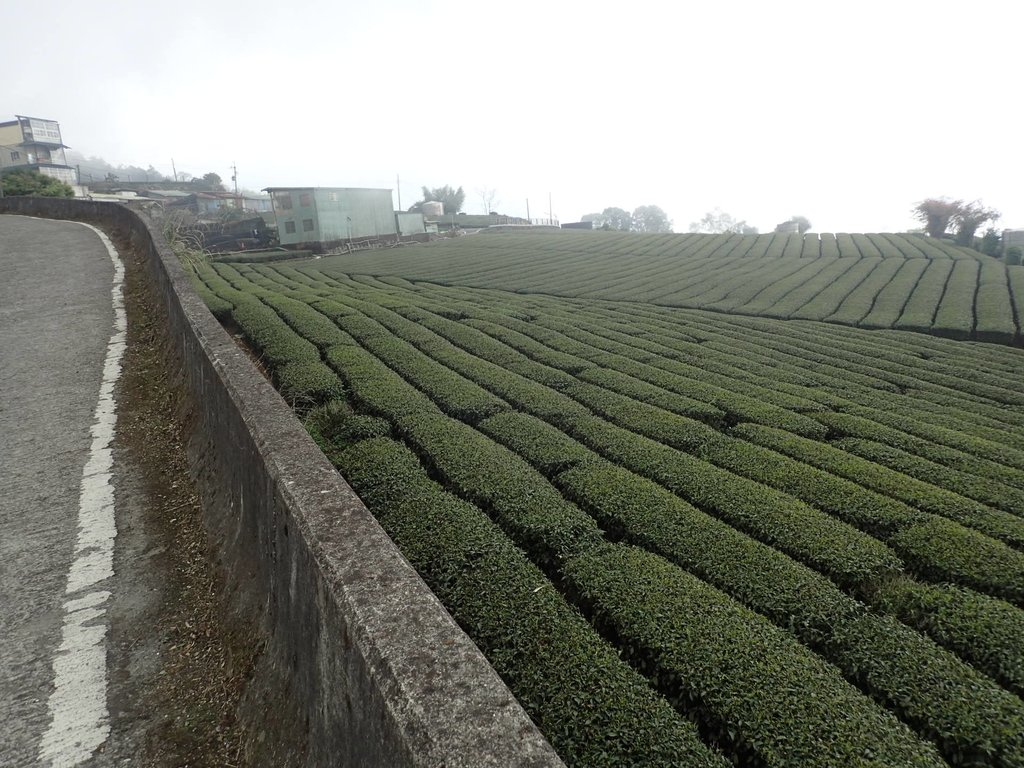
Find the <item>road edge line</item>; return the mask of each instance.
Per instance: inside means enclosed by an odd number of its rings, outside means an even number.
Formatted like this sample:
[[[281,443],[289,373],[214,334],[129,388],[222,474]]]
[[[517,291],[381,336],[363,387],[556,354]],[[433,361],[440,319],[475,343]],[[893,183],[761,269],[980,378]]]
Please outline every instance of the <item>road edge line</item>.
[[[121,359],[125,350],[127,323],[124,301],[124,264],[110,239],[99,228],[77,221],[95,232],[106,248],[114,268],[111,297],[115,317],[104,361],[102,379],[90,434],[92,442],[80,485],[77,540],[73,560],[69,568],[63,606],[62,641],[53,658],[54,689],[48,700],[50,721],[44,733],[37,753],[40,763],[53,766],[74,766],[88,760],[110,735],[110,721],[107,703],[108,676],[107,665],[107,603],[112,593],[96,586],[113,575],[113,559],[116,528],[112,477],[116,411],[114,389],[121,374]]]

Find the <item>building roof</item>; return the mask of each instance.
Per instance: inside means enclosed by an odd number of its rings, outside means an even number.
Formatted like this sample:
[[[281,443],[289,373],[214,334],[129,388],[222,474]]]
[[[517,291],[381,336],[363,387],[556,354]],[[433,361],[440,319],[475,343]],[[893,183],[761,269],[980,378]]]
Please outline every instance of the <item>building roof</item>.
[[[392,192],[392,188],[363,188],[341,187],[325,187],[306,186],[302,187],[267,187],[260,190],[266,192],[291,191],[312,191],[316,190],[335,191],[385,191]]]
[[[194,194],[194,192],[190,192],[179,190],[146,190],[147,194],[163,197],[188,197]]]
[[[225,191],[197,190],[194,194],[198,197],[206,199],[234,199],[243,197],[243,195]]]
[[[49,122],[58,123],[59,121],[48,118],[41,118],[23,115],[16,115],[14,116],[20,120],[36,120],[44,122]]]
[[[59,121],[47,118],[41,118],[22,115],[16,115],[16,120],[2,125],[18,124],[23,121],[28,121],[35,120],[41,122],[52,123],[58,126],[59,132]],[[50,147],[57,147],[65,149],[72,148],[62,143],[57,141],[40,140],[34,137],[32,142],[22,142],[23,147],[34,144],[46,145]]]
[[[15,115],[15,120],[0,122],[0,127],[3,127],[20,124],[21,120],[36,120],[41,122],[54,123],[59,125],[59,121],[47,118],[41,118],[22,115]]]
[[[21,167],[28,167],[32,168],[39,167],[55,168],[71,170],[76,170],[73,166],[58,163],[34,161],[29,163],[27,160],[23,162],[18,161],[16,164],[7,166],[8,168]],[[25,144],[14,145],[12,146],[21,147],[27,146]]]

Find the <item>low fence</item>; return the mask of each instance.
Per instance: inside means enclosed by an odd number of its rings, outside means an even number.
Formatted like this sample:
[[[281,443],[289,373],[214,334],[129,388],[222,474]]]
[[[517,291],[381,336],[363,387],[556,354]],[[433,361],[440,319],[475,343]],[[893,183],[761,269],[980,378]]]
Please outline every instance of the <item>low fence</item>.
[[[246,717],[255,728],[292,728],[281,740],[294,744],[305,765],[458,768],[494,766],[557,767],[563,765],[473,643],[463,633],[301,427],[289,408],[210,314],[157,229],[145,216],[121,204],[68,199],[2,198],[0,212],[87,221],[101,227],[142,257],[167,321],[167,329],[193,410],[190,462],[204,497],[205,519],[216,548],[231,606],[246,612],[259,626],[266,646],[250,688],[276,691],[288,712],[260,712],[272,707],[248,706]]]

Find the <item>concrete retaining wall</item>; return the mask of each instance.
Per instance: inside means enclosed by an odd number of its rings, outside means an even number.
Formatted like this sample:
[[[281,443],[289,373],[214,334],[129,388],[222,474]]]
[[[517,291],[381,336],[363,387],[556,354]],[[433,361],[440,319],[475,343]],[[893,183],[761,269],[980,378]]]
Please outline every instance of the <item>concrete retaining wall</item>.
[[[257,621],[267,645],[251,689],[284,701],[287,712],[276,718],[250,699],[247,717],[259,728],[290,728],[280,741],[301,745],[306,765],[399,767],[562,766],[560,761],[470,639],[457,626],[352,491],[316,447],[287,406],[208,311],[154,225],[143,215],[121,204],[64,199],[0,198],[0,212],[88,221],[105,229],[143,258],[157,295],[162,298],[168,329],[195,412],[193,470],[203,492],[208,527],[214,539],[232,605]]]

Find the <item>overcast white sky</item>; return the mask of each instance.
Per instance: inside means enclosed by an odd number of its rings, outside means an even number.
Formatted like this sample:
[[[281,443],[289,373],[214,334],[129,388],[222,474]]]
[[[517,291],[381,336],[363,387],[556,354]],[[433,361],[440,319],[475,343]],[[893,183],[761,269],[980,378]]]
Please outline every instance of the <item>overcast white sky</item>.
[[[403,208],[418,200],[420,186],[463,185],[469,212],[482,211],[478,188],[494,188],[503,213],[545,215],[550,191],[555,215],[565,222],[606,207],[656,204],[666,210],[680,232],[715,206],[766,231],[795,213],[810,217],[816,231],[901,231],[916,225],[908,210],[930,195],[977,199],[1004,212],[999,226],[1024,227],[1024,67],[1020,43],[1024,5],[1016,0],[809,2],[542,1],[322,0],[184,0],[169,2],[59,0],[43,4],[7,2],[0,17],[0,49],[7,64],[0,80],[0,120],[19,114],[59,120],[66,144],[115,164],[153,165],[161,171],[217,172],[227,180],[234,160],[243,187],[303,185],[393,187],[400,173]]]

